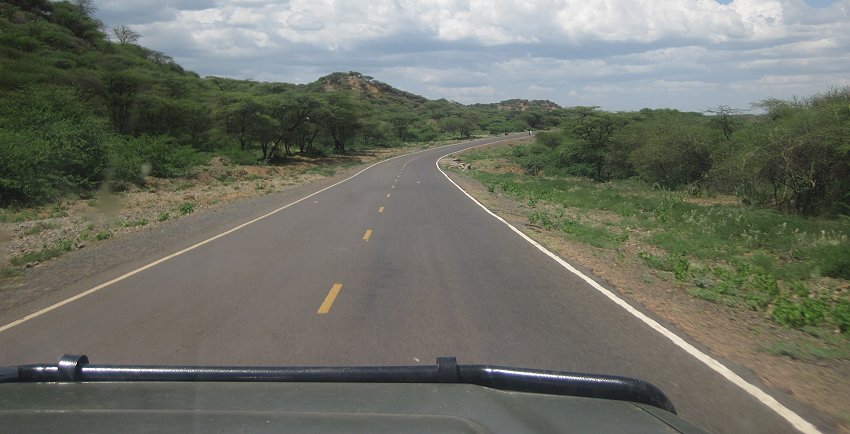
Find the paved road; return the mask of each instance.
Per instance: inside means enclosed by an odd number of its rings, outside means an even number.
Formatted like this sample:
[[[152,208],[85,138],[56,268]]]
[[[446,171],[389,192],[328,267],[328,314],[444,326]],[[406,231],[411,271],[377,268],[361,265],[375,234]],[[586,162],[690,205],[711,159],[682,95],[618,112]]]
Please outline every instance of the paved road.
[[[485,363],[623,375],[645,379],[661,387],[672,399],[683,417],[714,432],[792,432],[789,423],[615,304],[492,217],[449,182],[434,164],[439,156],[481,141],[399,157],[379,164],[349,180],[211,242],[0,333],[0,365],[52,361],[61,353],[85,353],[96,363],[296,365],[395,364],[433,363],[436,356],[456,355],[461,363]],[[790,398],[770,392],[785,404]]]

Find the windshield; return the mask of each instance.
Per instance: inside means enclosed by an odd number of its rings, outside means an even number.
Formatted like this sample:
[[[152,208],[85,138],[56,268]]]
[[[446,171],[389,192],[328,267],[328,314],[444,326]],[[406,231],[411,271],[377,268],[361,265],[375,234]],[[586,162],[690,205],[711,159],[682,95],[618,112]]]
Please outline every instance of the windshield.
[[[254,1],[138,2],[37,0],[0,3],[0,366],[56,362],[62,354],[84,354],[97,363],[141,365],[290,366],[431,365],[437,357],[455,356],[458,363],[602,374],[645,380],[663,390],[684,418],[712,432],[850,431],[850,80],[850,4],[847,0],[527,2],[290,2]]]

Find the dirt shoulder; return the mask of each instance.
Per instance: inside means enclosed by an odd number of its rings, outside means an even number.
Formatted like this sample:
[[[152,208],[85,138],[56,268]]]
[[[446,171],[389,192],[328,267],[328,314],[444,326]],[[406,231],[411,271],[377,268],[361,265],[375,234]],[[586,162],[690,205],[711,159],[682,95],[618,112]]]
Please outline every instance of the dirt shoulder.
[[[764,351],[765,343],[779,341],[793,341],[805,344],[814,340],[803,332],[785,328],[769,321],[755,312],[713,303],[689,295],[684,287],[662,272],[649,268],[637,258],[641,247],[628,242],[618,248],[608,249],[599,248],[567,239],[558,231],[546,229],[530,223],[527,217],[534,208],[528,204],[487,189],[484,185],[464,174],[470,169],[459,160],[451,157],[443,160],[443,166],[452,169],[447,172],[455,182],[489,209],[555,253],[605,281],[625,298],[657,318],[672,325],[711,352],[716,357],[728,360],[746,369],[745,378],[755,376],[768,387],[789,394],[801,403],[834,420],[836,432],[850,433],[850,362],[842,359],[829,359],[817,361],[801,360]],[[475,161],[473,169],[501,173],[522,170],[506,162],[493,160]],[[507,143],[493,146],[512,146]]]

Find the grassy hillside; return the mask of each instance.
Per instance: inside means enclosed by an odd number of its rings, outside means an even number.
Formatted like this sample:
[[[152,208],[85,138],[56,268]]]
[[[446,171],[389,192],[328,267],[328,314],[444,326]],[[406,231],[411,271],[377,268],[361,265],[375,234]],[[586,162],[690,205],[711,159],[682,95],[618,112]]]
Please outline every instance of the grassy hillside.
[[[431,101],[354,72],[329,74],[308,85],[258,82],[205,76],[185,70],[166,54],[134,44],[139,37],[127,28],[117,28],[112,41],[106,36],[104,24],[91,17],[91,11],[69,2],[28,1],[0,2],[0,91],[4,98],[0,110],[0,206],[25,206],[47,203],[69,196],[87,195],[105,182],[118,189],[129,183],[143,183],[146,176],[174,177],[218,154],[238,163],[280,164],[296,153],[311,156],[348,152],[358,148],[395,146],[405,142],[428,141],[453,137],[467,137],[480,132],[518,131],[528,127],[515,110],[494,112],[465,106],[445,100]]]

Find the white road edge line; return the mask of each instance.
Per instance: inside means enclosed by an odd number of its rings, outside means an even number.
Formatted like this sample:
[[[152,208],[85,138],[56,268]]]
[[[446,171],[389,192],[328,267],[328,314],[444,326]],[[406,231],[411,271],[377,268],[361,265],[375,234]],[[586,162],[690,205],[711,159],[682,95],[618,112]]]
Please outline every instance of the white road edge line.
[[[758,387],[748,382],[721,363],[707,354],[701,351],[653,319],[644,314],[561,258],[491,211],[467,192],[450,178],[439,166],[439,161],[457,151],[439,157],[435,163],[438,170],[457,188],[476,204],[493,217],[504,224],[528,242],[557,262],[566,269],[580,278],[631,314],[662,335],[670,340],[677,346],[748,393],[787,421],[799,431],[806,434],[821,434],[814,425],[780,403],[774,398]],[[475,146],[464,150],[475,148],[479,146]],[[492,143],[480,145],[484,146]]]
[[[461,145],[469,142],[460,142],[421,150],[388,158],[374,163],[347,178],[274,210],[205,240],[159,259],[92,288],[11,322],[0,327],[0,333],[52,311],[96,292],[111,285],[126,279],[150,268],[188,252],[266,218],[303,201],[350,180],[377,165],[399,158],[448,147]]]

